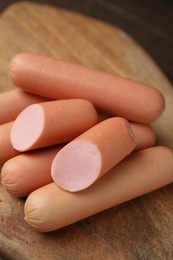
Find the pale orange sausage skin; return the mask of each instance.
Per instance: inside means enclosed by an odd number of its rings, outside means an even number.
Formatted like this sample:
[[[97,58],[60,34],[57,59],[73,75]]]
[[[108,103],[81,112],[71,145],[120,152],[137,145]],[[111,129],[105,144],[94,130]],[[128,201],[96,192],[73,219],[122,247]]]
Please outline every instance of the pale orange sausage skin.
[[[136,145],[135,137],[133,132],[128,121],[123,118],[116,117],[112,117],[99,123],[88,130],[79,136],[71,142],[64,147],[57,155],[54,159],[52,165],[51,170],[52,178],[60,187],[64,189],[72,192],[76,192],[84,189],[88,187],[99,178],[122,160],[131,153],[134,149]]]
[[[12,147],[10,139],[10,135],[11,129],[13,122],[10,122],[3,125],[0,125],[0,150],[4,152],[0,153],[0,164],[2,164],[6,162],[8,160],[20,154],[21,153],[17,151]],[[155,142],[155,134],[153,130],[150,126],[145,125],[141,124],[131,123],[130,124],[134,133],[136,137],[136,145],[135,150],[145,149],[145,148],[153,146]]]
[[[113,115],[123,117],[131,121],[146,123],[150,123],[156,120],[164,110],[165,104],[163,95],[157,90],[143,84],[122,78],[103,72],[84,67],[84,66],[73,64],[63,61],[28,53],[15,55],[10,64],[10,73],[12,82],[17,86],[26,91],[42,96],[54,99],[64,99],[75,98],[86,99],[92,102],[97,108]]]
[[[44,149],[39,151],[29,152],[19,155],[7,161],[3,166],[1,172],[1,179],[2,183],[5,187],[8,192],[18,197],[22,197],[26,196],[33,191],[53,181],[51,177],[50,171],[52,162],[54,157],[62,147],[53,147],[48,149]]]
[[[31,193],[27,199],[25,205],[25,218],[28,224],[40,232],[46,232],[61,228],[97,213],[144,194],[152,191],[170,183],[173,181],[173,176],[172,172],[173,166],[173,152],[169,149],[165,147],[153,147],[132,154],[116,166],[108,173],[87,189],[77,193],[70,193],[61,189],[54,183],[49,184]]]
[[[0,124],[2,124],[15,120],[15,119],[20,112],[27,106],[35,103],[46,102],[48,99],[30,94],[23,91],[19,89],[15,89],[0,94]]]
[[[52,147],[52,148],[29,152],[16,156],[6,162],[2,168],[1,175],[1,179],[7,191],[12,194],[18,197],[28,196],[30,193],[38,188],[47,184],[53,181],[51,175],[50,171],[52,162],[55,156],[61,148],[56,148]],[[149,126],[131,123],[131,127],[132,127],[136,137],[136,145],[135,149],[143,149],[153,145],[154,144],[155,136],[153,130]]]
[[[133,122],[129,122],[132,129],[136,138],[136,146],[134,150],[139,150],[154,146],[156,141],[156,135],[154,131],[150,125],[137,123]],[[98,111],[98,121],[101,122],[106,119],[111,118],[111,115],[107,113],[103,113],[102,111]]]
[[[130,122],[130,125],[133,131],[136,138],[136,145],[135,149],[136,151],[139,150],[154,146],[156,141],[156,135],[154,131],[151,126],[144,124],[139,124]]]
[[[14,158],[10,159],[6,162],[2,168],[1,179],[7,191],[15,196],[20,197],[26,196],[36,189],[53,181],[51,175],[50,171],[52,162],[55,156],[60,148],[56,148],[52,147],[52,148],[35,151],[25,153],[14,157]],[[153,130],[148,126],[132,123],[131,124],[131,128],[132,126],[136,137],[137,145],[134,149],[143,149],[153,145],[154,144],[155,136]]]
[[[20,154],[20,152],[16,151],[12,146],[10,140],[10,133],[13,123],[14,122],[10,122],[2,125],[0,125],[0,157],[0,163],[1,165],[11,158]]]
[[[92,103],[86,100],[74,99],[70,99],[66,100],[63,100],[46,102],[32,105],[24,109],[19,115],[16,119],[12,127],[11,132],[11,141],[12,145],[16,150],[21,151],[26,151],[49,146],[64,143],[70,141],[96,124],[98,120],[98,116],[96,111]]]

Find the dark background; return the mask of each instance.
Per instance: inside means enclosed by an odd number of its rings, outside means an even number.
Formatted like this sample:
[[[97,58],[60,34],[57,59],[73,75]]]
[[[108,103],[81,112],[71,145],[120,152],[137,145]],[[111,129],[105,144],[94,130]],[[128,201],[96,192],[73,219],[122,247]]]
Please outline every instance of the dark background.
[[[102,20],[117,26],[124,30],[129,34],[149,53],[169,79],[173,84],[173,0],[147,0],[143,1],[137,0],[67,0],[52,0],[48,1],[44,0],[40,0],[36,1],[29,1],[34,2],[44,3],[61,7],[83,13]],[[4,0],[0,0],[0,13],[8,6],[13,3],[19,2],[21,1]]]

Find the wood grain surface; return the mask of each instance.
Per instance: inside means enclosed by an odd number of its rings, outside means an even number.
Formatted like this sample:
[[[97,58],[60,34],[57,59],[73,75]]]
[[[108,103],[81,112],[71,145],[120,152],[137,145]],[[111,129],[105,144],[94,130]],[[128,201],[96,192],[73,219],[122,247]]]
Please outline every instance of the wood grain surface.
[[[31,229],[24,221],[23,209],[24,199],[19,199],[9,195],[0,185],[0,252],[3,259],[30,260],[44,259],[49,260],[60,259],[71,260],[75,259],[100,260],[114,259],[143,260],[173,260],[173,185],[171,184],[163,188],[144,196],[125,203],[60,230],[44,234],[39,233]],[[115,74],[137,80],[151,85],[161,90],[164,94],[166,101],[166,110],[161,117],[153,126],[157,133],[157,143],[173,148],[173,122],[172,118],[173,102],[173,90],[170,83],[146,52],[135,43],[126,33],[115,27],[94,19],[71,12],[45,5],[29,3],[19,3],[11,7],[4,12],[0,19],[0,92],[13,88],[8,78],[8,63],[12,56],[19,52],[29,51],[80,63],[91,67],[95,67]]]
[[[143,46],[154,59],[166,74],[173,84],[173,28],[172,24],[173,10],[173,0],[147,0],[143,1],[135,0],[87,0],[83,1],[75,0],[31,0],[30,2],[46,3],[50,5],[60,7],[80,13],[86,14],[97,19],[104,21],[113,25],[115,25],[129,33],[137,42]],[[0,1],[0,12],[10,5],[22,1],[20,0],[6,0],[4,1]]]

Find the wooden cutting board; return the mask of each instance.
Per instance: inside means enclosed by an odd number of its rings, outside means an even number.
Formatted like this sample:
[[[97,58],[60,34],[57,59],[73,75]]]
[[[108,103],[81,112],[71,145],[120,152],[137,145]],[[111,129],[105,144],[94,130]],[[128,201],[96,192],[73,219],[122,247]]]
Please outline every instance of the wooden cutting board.
[[[156,259],[169,260],[173,259],[173,185],[171,184],[166,187],[86,219],[63,229],[45,234],[38,233],[30,228],[24,221],[23,207],[25,199],[19,199],[7,194],[1,184],[0,189],[0,248],[1,256],[7,259],[26,260],[49,260],[63,259],[67,260],[80,259],[106,260],[111,259],[115,260]],[[43,54],[79,63],[104,70],[113,73],[149,84],[161,90],[164,94],[166,101],[166,110],[161,117],[153,126],[156,130],[158,143],[173,148],[173,121],[172,117],[173,105],[173,90],[169,82],[157,66],[141,47],[136,44],[126,33],[117,28],[97,20],[72,12],[43,5],[26,2],[13,5],[3,13],[0,19],[0,92],[13,88],[8,78],[8,62],[17,52],[30,52]]]

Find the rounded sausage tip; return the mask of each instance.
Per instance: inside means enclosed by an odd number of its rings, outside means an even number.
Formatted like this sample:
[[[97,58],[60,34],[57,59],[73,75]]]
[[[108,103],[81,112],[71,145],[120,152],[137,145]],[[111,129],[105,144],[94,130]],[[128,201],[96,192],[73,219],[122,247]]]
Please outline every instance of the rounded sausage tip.
[[[19,76],[18,78],[18,73],[20,73],[20,69],[23,65],[23,61],[24,63],[26,56],[27,58],[27,53],[19,53],[15,55],[11,60],[8,67],[9,72],[9,76],[11,81],[14,85],[18,86]]]
[[[1,172],[1,182],[5,188],[7,192],[12,193],[10,194],[16,195],[16,191],[18,190],[19,182],[13,178],[13,173],[16,171],[15,166],[15,165],[10,163],[10,160],[8,160],[3,166]]]

